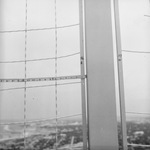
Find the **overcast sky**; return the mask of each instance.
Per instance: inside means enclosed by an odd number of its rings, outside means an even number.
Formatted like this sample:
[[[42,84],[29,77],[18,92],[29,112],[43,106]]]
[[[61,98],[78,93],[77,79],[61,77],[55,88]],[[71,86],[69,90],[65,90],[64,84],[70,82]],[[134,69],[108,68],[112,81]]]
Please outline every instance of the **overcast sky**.
[[[139,112],[146,112],[150,113],[150,91],[149,93],[150,87],[150,53],[138,53],[122,52],[123,56],[123,65],[124,77],[125,93],[126,107],[126,111]],[[149,43],[150,35],[150,18],[145,16],[146,15],[150,15],[150,5],[149,0],[118,0],[121,2],[119,3],[120,9],[120,15],[121,35],[122,49],[125,50],[131,51],[146,52],[150,52],[150,41]]]
[[[123,52],[124,81],[125,89],[126,111],[141,112],[150,112],[150,91],[149,93],[150,85],[150,54]],[[143,15],[150,15],[150,7],[149,0],[119,0],[121,33],[122,49],[130,51],[150,52],[150,46],[149,42],[150,36],[150,18]],[[57,25],[58,27],[70,25],[76,25],[68,28],[62,28],[57,30],[57,56],[62,56],[80,52],[79,31],[79,13],[78,0],[57,0]],[[55,117],[56,115],[55,86],[50,87],[34,88],[27,89],[26,107],[27,112],[26,113],[27,119],[37,119],[42,118]],[[55,57],[56,41],[55,34],[55,30],[51,30],[33,31],[27,32],[27,47],[26,56],[27,60],[44,58]],[[28,0],[27,19],[27,28],[29,29],[50,28],[55,26],[55,9],[53,0]],[[0,31],[25,30],[25,0],[0,0]],[[16,32],[14,33],[0,33],[0,61],[10,61],[25,60],[25,32]],[[14,90],[0,92],[0,119],[17,120],[23,120],[24,116],[24,89]],[[74,85],[68,85],[58,86],[57,92],[58,116],[71,115],[81,113],[81,93],[80,84],[76,84]],[[28,62],[26,66],[27,69],[26,74],[28,78],[35,77],[55,76],[55,60],[48,60],[46,61]],[[60,59],[57,62],[57,76],[68,75],[76,75],[80,74],[80,55],[74,55],[76,56]],[[25,78],[25,63],[21,63],[12,63],[0,64],[0,78]],[[19,83],[15,84],[9,83],[1,84],[0,88],[23,87],[25,83]],[[27,83],[27,86],[43,85],[48,84],[54,84],[54,82],[53,82]]]
[[[54,29],[49,30],[33,31],[27,32],[26,57],[27,60],[46,58],[54,58],[56,50],[57,48],[57,57],[64,56],[80,52],[79,27],[79,7],[78,0],[57,0],[56,9],[56,23],[57,27],[61,27],[71,25],[75,26],[64,28],[59,28],[57,31],[57,42],[55,31]],[[80,83],[76,84],[70,85],[62,85],[57,87],[57,94],[55,94],[55,86],[38,88],[28,88],[26,92],[26,117],[28,120],[46,118],[52,118],[56,117],[56,108],[57,110],[58,117],[77,114],[81,114],[81,92]],[[29,0],[27,4],[27,29],[53,28],[55,27],[55,9],[54,0]],[[0,28],[1,31],[24,30],[25,28],[26,15],[25,4],[25,0],[0,0],[0,11],[1,9],[0,17],[1,21]],[[24,89],[17,90],[12,90],[0,92],[0,119],[5,120],[23,120],[24,116]],[[12,33],[0,33],[0,61],[19,61],[25,59],[25,32],[16,32]],[[26,67],[26,74],[27,78],[42,77],[55,77],[55,59],[41,61],[27,62]],[[80,54],[78,54],[73,56],[59,59],[57,61],[57,76],[80,75]],[[0,78],[25,78],[25,65],[24,61],[19,63],[0,63]],[[5,83],[1,84],[1,89],[16,87],[23,87],[24,83]],[[37,82],[32,83],[27,83],[27,86],[34,86],[54,84],[54,82]],[[72,82],[80,82],[80,80],[71,81],[58,81],[58,84]],[[57,97],[57,109],[56,106],[56,95]]]

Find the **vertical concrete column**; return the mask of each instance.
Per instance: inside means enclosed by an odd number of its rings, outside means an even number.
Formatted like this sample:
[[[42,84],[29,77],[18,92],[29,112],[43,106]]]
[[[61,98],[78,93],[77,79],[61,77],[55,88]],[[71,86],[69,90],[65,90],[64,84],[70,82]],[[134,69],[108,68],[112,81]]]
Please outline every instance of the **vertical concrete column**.
[[[88,100],[89,134],[89,144],[90,150],[118,150],[118,139],[117,124],[116,109],[115,88],[114,65],[112,30],[111,7],[111,0],[85,0],[85,26],[86,42],[87,64],[87,74],[88,96]]]

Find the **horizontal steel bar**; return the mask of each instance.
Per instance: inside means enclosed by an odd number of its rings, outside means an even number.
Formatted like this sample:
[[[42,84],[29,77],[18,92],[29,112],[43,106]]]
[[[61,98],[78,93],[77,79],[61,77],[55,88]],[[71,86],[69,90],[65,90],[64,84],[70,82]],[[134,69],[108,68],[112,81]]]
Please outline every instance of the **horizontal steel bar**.
[[[30,82],[45,81],[49,81],[62,80],[77,79],[85,79],[86,77],[86,75],[83,76],[79,75],[75,75],[71,76],[67,76],[53,77],[48,77],[34,78],[25,78],[27,79],[21,78],[16,78],[12,79],[14,78],[8,79],[0,79],[0,82]]]

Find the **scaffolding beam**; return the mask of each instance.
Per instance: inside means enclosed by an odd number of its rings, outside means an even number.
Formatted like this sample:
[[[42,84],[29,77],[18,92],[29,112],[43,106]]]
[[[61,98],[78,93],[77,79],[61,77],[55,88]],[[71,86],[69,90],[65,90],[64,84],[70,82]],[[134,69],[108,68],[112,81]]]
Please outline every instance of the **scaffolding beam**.
[[[118,135],[117,126],[116,105],[115,88],[114,65],[113,42],[112,29],[111,6],[111,0],[85,0],[85,30],[87,61],[87,79],[88,97],[88,101],[89,133],[89,146],[90,150],[118,150]]]

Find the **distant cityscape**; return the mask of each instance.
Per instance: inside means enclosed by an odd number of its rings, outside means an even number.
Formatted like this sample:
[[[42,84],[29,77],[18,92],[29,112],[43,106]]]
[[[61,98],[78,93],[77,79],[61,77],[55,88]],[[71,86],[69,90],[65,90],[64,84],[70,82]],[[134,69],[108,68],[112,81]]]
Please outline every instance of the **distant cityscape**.
[[[83,150],[83,146],[82,125],[82,121],[78,119],[79,120],[65,120],[59,121],[59,123],[56,129],[56,123],[53,121],[50,122],[32,123],[26,125],[26,130],[24,131],[24,127],[23,125],[4,125],[0,127],[0,150],[55,150],[57,146],[57,150]],[[128,150],[150,150],[150,118],[145,118],[147,119],[135,120],[131,120],[127,121],[127,136]],[[122,145],[121,123],[119,121],[118,123],[118,132],[119,146],[119,150],[123,150]],[[27,133],[24,136],[24,132]]]
[[[128,120],[126,124],[127,130],[127,138],[128,150],[150,150],[150,118],[148,117],[132,117],[134,118],[130,118],[130,120]],[[119,150],[123,150],[122,145],[122,139],[121,128],[121,124],[122,123],[118,122],[118,130],[119,146]]]
[[[62,150],[71,149],[69,150],[75,149],[82,150],[83,145],[82,130],[82,122],[79,120],[67,120],[63,121],[59,121],[59,126],[58,124],[56,129],[56,124],[53,122],[47,123],[31,124],[26,126],[26,133],[25,137],[23,137],[24,129],[23,125],[16,125],[8,126],[10,125],[5,125],[1,127],[0,140],[0,150],[49,150],[53,150],[57,148],[58,150]]]

